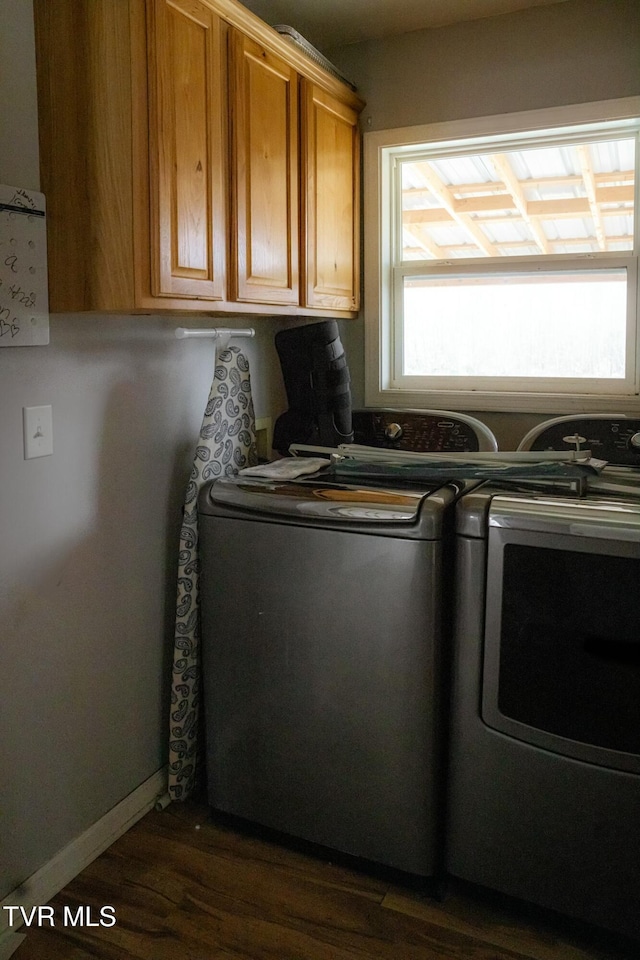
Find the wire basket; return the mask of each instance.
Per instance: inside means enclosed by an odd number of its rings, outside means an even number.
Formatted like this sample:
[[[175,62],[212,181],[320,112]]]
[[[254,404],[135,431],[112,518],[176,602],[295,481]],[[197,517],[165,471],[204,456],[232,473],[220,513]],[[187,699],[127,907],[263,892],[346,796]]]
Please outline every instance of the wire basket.
[[[343,76],[337,68],[298,32],[292,27],[285,24],[274,24],[272,28],[298,47],[317,64],[355,91],[357,86]]]

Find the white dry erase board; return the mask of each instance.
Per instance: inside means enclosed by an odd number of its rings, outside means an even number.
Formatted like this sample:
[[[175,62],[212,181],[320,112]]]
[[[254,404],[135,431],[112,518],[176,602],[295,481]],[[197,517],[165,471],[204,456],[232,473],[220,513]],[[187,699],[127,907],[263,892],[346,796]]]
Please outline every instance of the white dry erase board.
[[[45,203],[44,194],[0,184],[0,347],[49,344],[49,327]]]

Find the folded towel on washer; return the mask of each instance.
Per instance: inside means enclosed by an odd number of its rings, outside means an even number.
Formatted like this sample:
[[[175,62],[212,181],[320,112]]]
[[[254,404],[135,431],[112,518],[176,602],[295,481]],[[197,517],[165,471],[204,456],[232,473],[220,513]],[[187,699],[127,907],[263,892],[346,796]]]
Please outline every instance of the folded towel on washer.
[[[292,457],[277,460],[267,463],[238,470],[239,475],[262,477],[277,480],[288,480],[295,479],[301,476],[315,473],[329,466],[330,460],[323,458],[305,458]]]

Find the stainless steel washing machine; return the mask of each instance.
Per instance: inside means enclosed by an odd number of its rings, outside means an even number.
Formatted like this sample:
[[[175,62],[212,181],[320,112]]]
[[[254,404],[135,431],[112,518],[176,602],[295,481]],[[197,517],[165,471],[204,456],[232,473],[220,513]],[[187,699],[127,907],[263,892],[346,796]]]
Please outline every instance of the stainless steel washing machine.
[[[640,504],[640,420],[605,416],[558,418],[528,435],[522,447],[536,450],[590,448],[595,456],[612,463],[577,497],[558,487],[546,489],[484,486],[459,502],[456,520],[457,590],[448,802],[446,865],[451,874],[625,935],[640,937]]]
[[[309,479],[283,482],[245,477],[219,480],[202,488],[199,500],[202,674],[206,729],[208,799],[213,808],[321,845],[414,874],[431,877],[441,870],[443,830],[443,759],[445,716],[443,638],[449,602],[453,507],[473,483],[438,481],[418,487],[336,482],[322,473]],[[438,428],[442,448],[448,433],[454,443],[472,419],[447,417]]]
[[[497,441],[492,431],[480,421],[467,415],[440,410],[403,410],[378,408],[352,410],[352,419],[355,444],[416,452],[438,452],[455,453],[497,450]]]

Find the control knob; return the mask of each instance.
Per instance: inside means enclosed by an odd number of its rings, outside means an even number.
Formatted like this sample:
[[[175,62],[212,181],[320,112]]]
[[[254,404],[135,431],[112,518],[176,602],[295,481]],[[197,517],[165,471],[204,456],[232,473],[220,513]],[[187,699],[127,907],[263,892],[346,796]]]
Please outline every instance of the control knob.
[[[403,429],[401,425],[396,422],[392,422],[385,427],[385,435],[386,439],[394,441],[398,440],[402,437],[403,433]]]
[[[640,431],[631,436],[629,442],[631,446],[636,449],[640,448]]]
[[[581,445],[587,442],[586,438],[582,436],[576,432],[575,434],[568,436],[563,437],[563,442],[574,445],[577,452],[579,452],[581,448]]]

